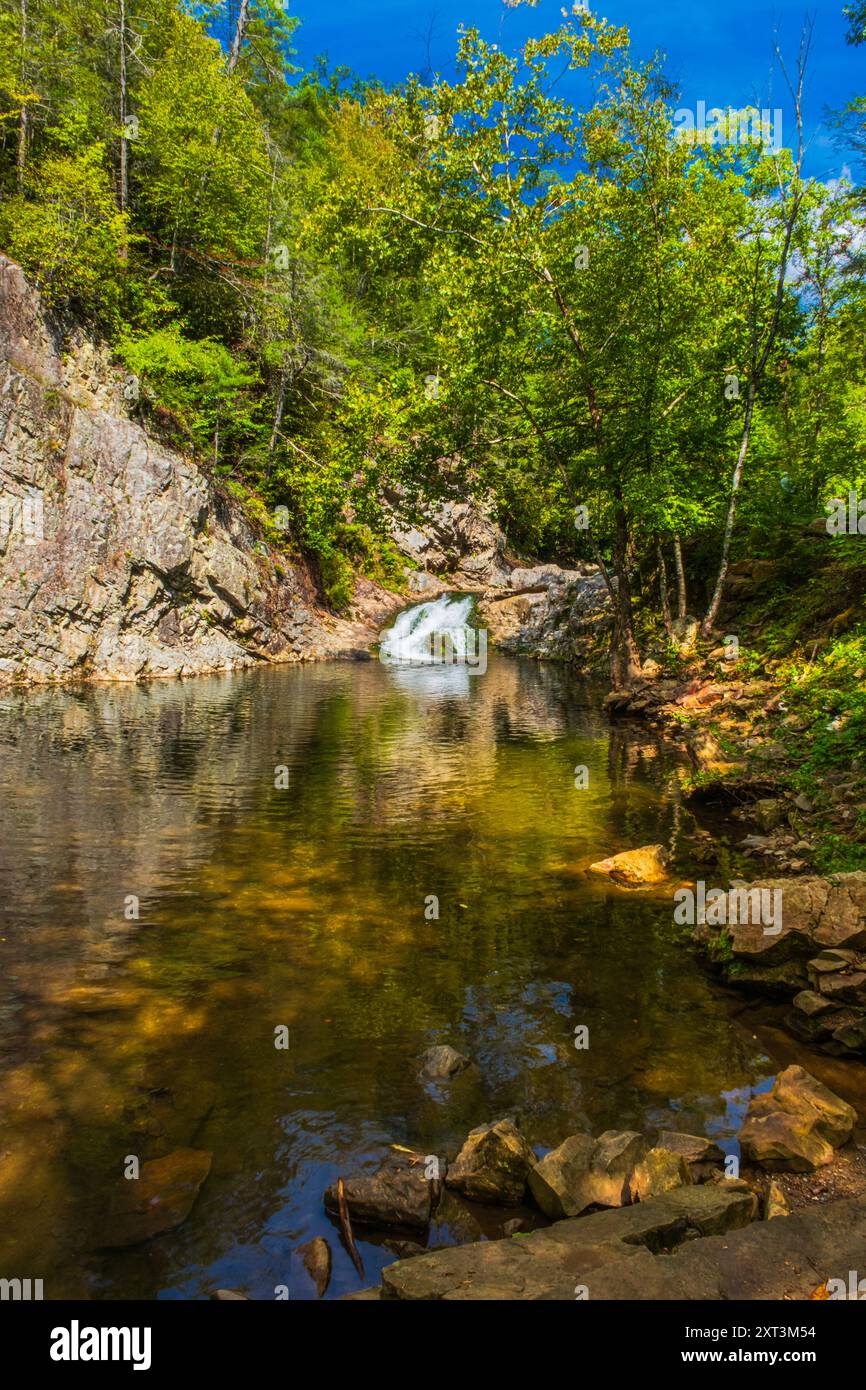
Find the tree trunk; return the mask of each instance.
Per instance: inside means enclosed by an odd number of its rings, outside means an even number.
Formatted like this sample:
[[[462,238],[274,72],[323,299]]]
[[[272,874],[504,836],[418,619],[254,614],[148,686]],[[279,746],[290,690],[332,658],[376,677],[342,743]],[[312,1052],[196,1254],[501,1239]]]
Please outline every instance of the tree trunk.
[[[749,385],[742,438],[731,486],[731,492],[724,534],[719,572],[711,601],[701,626],[701,635],[705,638],[709,637],[714,627],[720,605],[729,562],[729,556],[744,462],[747,454],[756,395],[754,378],[751,378]]]
[[[674,555],[677,580],[677,611],[679,619],[684,620],[687,615],[687,589],[682,555],[681,540],[679,533],[675,533],[673,540]]]
[[[127,104],[127,63],[126,40],[126,0],[119,0],[120,85],[119,100],[121,133],[120,140],[119,201],[120,212],[125,212],[128,204],[128,142],[126,132]]]
[[[660,595],[663,621],[666,633],[669,637],[673,636],[673,628],[668,586],[666,564],[661,539],[657,535],[656,542]]]
[[[22,103],[19,124],[16,166],[16,178],[19,192],[23,187],[26,165],[28,134],[28,121],[26,67],[27,35],[27,0],[20,0],[20,28],[21,54],[20,77],[22,89]]]
[[[241,0],[240,8],[236,25],[228,63],[228,74],[233,73],[237,64],[242,46],[248,19],[249,0]]]
[[[273,426],[269,442],[266,476],[270,476],[273,456],[282,422],[287,384],[287,376],[284,371],[280,377],[280,381],[275,411]]]
[[[613,550],[613,567],[616,580],[615,609],[615,622],[611,645],[611,674],[615,684],[621,687],[630,685],[641,676],[642,665],[634,633],[633,607],[627,566],[628,544],[628,520],[622,503],[618,501],[615,516],[615,534]]]

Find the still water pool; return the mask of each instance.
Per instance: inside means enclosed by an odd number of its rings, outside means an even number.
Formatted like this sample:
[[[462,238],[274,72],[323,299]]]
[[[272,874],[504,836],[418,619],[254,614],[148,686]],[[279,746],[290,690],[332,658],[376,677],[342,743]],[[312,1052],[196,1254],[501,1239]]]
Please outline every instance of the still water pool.
[[[274,668],[186,682],[7,694],[0,702],[0,1276],[44,1278],[45,1297],[201,1297],[222,1286],[267,1299],[283,1284],[295,1299],[316,1296],[293,1250],[316,1233],[328,1236],[335,1256],[329,1298],[359,1288],[359,1279],[321,1205],[327,1183],[374,1163],[392,1142],[436,1154],[454,1153],[469,1127],[511,1113],[540,1150],[581,1128],[674,1126],[732,1142],[749,1091],[776,1070],[723,993],[702,973],[672,920],[671,893],[628,893],[586,873],[589,861],[647,842],[665,842],[688,873],[692,819],[681,803],[681,757],[643,729],[610,728],[593,693],[560,668],[492,656],[486,673],[363,663]],[[176,1230],[131,1250],[100,1251],[111,1193],[128,1154],[150,1159],[187,1145],[213,1153],[213,1169],[189,1218]],[[419,1054],[444,1041],[475,1059],[477,1076],[443,1094],[417,1080]],[[507,1212],[453,1211],[435,1239],[496,1232]],[[369,1284],[394,1254],[356,1230]],[[576,1026],[589,1027],[589,1049],[572,1046]],[[289,1028],[289,1050],[274,1048],[274,1028]],[[576,787],[575,767],[588,769],[588,786]]]

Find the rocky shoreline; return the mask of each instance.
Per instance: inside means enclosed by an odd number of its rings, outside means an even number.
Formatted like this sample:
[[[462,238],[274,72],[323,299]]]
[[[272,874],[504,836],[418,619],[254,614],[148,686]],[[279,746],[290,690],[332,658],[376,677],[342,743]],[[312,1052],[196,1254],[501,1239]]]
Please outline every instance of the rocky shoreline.
[[[597,1138],[578,1132],[539,1159],[513,1120],[506,1118],[474,1129],[451,1161],[395,1147],[376,1171],[335,1183],[325,1194],[325,1207],[340,1224],[343,1239],[353,1245],[352,1227],[392,1232],[403,1238],[386,1242],[399,1258],[382,1271],[381,1285],[346,1296],[351,1299],[446,1300],[719,1297],[848,1297],[834,1285],[866,1247],[866,1204],[861,1195],[815,1210],[797,1186],[800,1177],[831,1165],[851,1144],[857,1112],[801,1067],[791,1065],[778,1075],[771,1091],[753,1098],[739,1134],[743,1164],[703,1137],[667,1130],[651,1138],[634,1131],[607,1131]],[[501,1210],[534,1205],[539,1215],[529,1227],[525,1216],[503,1224],[500,1239],[470,1238],[456,1245],[437,1243],[443,1209],[454,1223],[454,1203],[468,1212],[480,1204]],[[749,1252],[749,1272],[744,1278],[727,1252],[736,1247]],[[620,1266],[639,1255],[641,1265]],[[433,1050],[458,1056],[450,1047]]]

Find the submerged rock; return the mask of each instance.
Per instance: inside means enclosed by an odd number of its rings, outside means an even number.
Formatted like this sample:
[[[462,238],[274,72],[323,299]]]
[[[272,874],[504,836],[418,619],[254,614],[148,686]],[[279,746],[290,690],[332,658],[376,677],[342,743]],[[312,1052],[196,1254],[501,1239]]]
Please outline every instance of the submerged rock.
[[[471,1200],[502,1205],[518,1205],[522,1199],[529,1174],[535,1163],[535,1157],[531,1147],[512,1121],[505,1119],[472,1130],[445,1178],[445,1185]]]
[[[421,1069],[418,1076],[422,1079],[441,1082],[450,1080],[471,1065],[470,1060],[448,1044],[428,1048],[421,1058]]]
[[[141,1243],[178,1226],[186,1219],[211,1168],[212,1156],[210,1152],[183,1148],[164,1157],[142,1163],[138,1180],[122,1178],[111,1200],[106,1233],[99,1241],[97,1248],[123,1248]]]
[[[484,1234],[481,1224],[473,1211],[458,1193],[443,1186],[431,1220],[431,1235],[438,1244],[465,1244],[482,1239]]]
[[[332,1259],[330,1247],[325,1239],[321,1237],[316,1237],[298,1248],[297,1254],[301,1256],[306,1270],[315,1284],[318,1296],[322,1297],[326,1290],[330,1281],[332,1265]]]
[[[620,853],[589,865],[590,872],[608,876],[615,882],[630,886],[637,886],[662,882],[668,877],[665,851],[662,845],[652,845]]]
[[[835,1150],[850,1139],[856,1119],[855,1110],[799,1066],[790,1066],[778,1075],[771,1092],[754,1097],[750,1104],[739,1136],[745,1158],[769,1170],[811,1171],[830,1162]]]

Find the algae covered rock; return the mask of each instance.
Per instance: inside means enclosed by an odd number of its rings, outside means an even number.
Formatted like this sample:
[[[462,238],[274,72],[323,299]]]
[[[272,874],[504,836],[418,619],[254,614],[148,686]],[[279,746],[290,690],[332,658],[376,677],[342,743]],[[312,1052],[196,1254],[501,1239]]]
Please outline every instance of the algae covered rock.
[[[446,1185],[468,1199],[491,1204],[516,1205],[522,1200],[528,1176],[535,1163],[535,1156],[531,1147],[512,1121],[505,1119],[472,1130],[446,1176]]]

